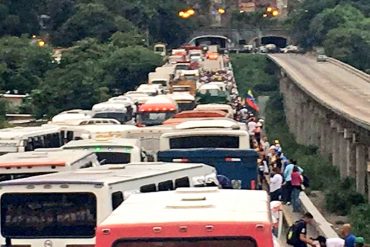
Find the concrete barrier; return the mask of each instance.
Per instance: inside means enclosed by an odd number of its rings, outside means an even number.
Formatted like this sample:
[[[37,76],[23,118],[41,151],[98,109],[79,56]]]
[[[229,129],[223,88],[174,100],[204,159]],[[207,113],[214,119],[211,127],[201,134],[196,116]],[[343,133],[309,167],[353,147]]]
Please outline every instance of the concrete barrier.
[[[315,227],[318,233],[328,238],[336,238],[339,236],[338,235],[335,231],[332,226],[323,216],[320,212],[314,205],[306,194],[307,193],[301,192],[300,195],[300,199],[302,207],[303,208],[305,212],[309,212],[313,215],[316,227]]]
[[[338,66],[356,75],[361,78],[370,83],[370,75],[349,65],[338,60],[333,58],[328,58],[328,62],[329,62]]]

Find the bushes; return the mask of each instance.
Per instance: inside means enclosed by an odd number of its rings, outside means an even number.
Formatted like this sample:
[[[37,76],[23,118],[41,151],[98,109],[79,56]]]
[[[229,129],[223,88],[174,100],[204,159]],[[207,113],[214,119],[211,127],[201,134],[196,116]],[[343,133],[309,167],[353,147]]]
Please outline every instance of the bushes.
[[[350,215],[350,219],[352,223],[353,227],[353,232],[354,232],[359,236],[363,236],[367,242],[370,238],[370,205],[368,204],[360,204],[359,206],[355,207],[352,208]]]

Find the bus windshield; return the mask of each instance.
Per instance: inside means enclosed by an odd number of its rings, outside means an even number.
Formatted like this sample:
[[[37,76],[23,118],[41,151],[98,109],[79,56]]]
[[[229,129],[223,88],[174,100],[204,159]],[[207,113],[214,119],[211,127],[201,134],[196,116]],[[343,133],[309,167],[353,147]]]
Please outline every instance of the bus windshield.
[[[148,126],[155,125],[159,125],[163,123],[166,120],[172,117],[177,113],[174,112],[142,112],[138,114],[138,122],[139,122],[144,125]]]
[[[106,118],[115,119],[122,123],[126,122],[130,120],[129,114],[125,113],[115,112],[101,112],[99,113],[95,113],[93,117],[94,118]]]
[[[90,238],[95,236],[96,218],[96,208],[97,203],[95,195],[91,193],[7,193],[2,195],[1,200],[1,232],[3,237],[16,238],[38,238],[51,237],[68,238],[72,237],[79,238]]]
[[[130,163],[130,153],[114,152],[96,152],[99,162],[103,162],[103,164],[125,164]]]
[[[190,238],[188,239],[184,238],[179,239],[154,239],[132,240],[122,240],[114,243],[112,247],[172,247],[206,247],[210,246],[215,247],[257,247],[257,245],[253,239],[249,238],[214,238],[210,239],[206,238],[201,239],[199,238]]]
[[[170,139],[170,149],[177,149],[200,148],[239,148],[239,136],[226,136],[222,135],[224,136],[193,136],[175,137]]]

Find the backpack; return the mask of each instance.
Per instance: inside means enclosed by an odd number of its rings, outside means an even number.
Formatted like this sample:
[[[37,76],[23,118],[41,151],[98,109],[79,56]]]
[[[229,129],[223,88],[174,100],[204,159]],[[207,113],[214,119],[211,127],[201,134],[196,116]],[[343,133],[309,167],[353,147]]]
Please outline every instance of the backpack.
[[[304,175],[303,176],[303,184],[305,188],[311,187],[310,186],[310,182],[308,177]]]
[[[287,244],[292,245],[294,245],[298,243],[299,241],[299,237],[300,233],[298,232],[299,230],[298,226],[299,226],[301,222],[302,224],[302,220],[298,220],[300,221],[297,221],[289,227],[286,236],[286,240]]]

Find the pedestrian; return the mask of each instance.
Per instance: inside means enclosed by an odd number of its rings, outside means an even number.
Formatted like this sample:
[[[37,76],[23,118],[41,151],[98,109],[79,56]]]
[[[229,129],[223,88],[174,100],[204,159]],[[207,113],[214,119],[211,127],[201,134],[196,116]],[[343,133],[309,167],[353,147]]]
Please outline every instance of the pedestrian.
[[[283,179],[280,173],[280,169],[276,168],[274,168],[273,171],[270,181],[270,201],[279,201],[281,196],[281,190]]]
[[[343,239],[344,237],[345,243],[344,247],[354,247],[355,245],[356,238],[354,234],[351,233],[351,225],[349,224],[344,224],[342,227],[341,232]]]
[[[263,139],[262,144],[263,142],[263,148],[265,152],[266,157],[267,156],[269,151],[270,145],[269,141],[268,140],[267,136],[264,136]]]
[[[317,241],[317,247],[344,247],[344,240],[341,238],[326,238],[323,236],[319,236],[316,238],[312,240]]]
[[[262,125],[259,121],[257,124],[256,122],[256,126],[254,130],[254,136],[256,140],[260,145],[261,141],[261,137]]]
[[[282,199],[283,203],[285,203],[289,205],[291,201],[292,188],[291,181],[291,174],[293,170],[293,169],[295,165],[296,167],[297,163],[295,160],[291,160],[290,162],[285,168],[283,173],[284,183],[282,194]],[[298,166],[299,169],[302,174],[303,170],[303,169]]]
[[[308,224],[312,224],[313,220],[313,217],[311,213],[307,212],[306,212],[301,220],[296,221],[289,229],[287,235],[287,243],[292,246],[295,247],[307,247],[307,244],[311,246],[316,247],[316,243],[312,240],[307,237],[307,226]]]
[[[292,193],[291,198],[293,208],[293,212],[300,212],[300,206],[299,195],[301,191],[301,188],[303,181],[302,177],[297,166],[294,166],[291,176]]]

